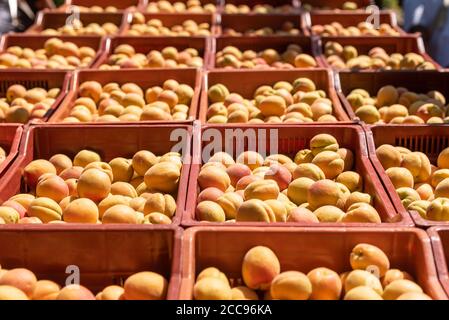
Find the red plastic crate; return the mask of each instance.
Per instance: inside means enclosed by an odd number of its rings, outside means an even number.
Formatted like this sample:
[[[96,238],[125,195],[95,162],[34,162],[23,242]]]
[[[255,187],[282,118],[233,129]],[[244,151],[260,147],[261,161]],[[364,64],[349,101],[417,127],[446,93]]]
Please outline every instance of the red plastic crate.
[[[75,43],[79,47],[86,46],[94,49],[97,53],[90,64],[87,68],[91,67],[102,53],[104,50],[104,45],[103,38],[98,36],[79,36],[75,37],[71,36],[44,36],[40,35],[18,34],[14,34],[10,33],[2,36],[0,40],[0,53],[5,51],[8,48],[12,46],[19,46],[23,48],[30,48],[34,50],[40,49],[44,48],[44,44],[48,39],[55,38],[61,39],[63,41],[69,41]],[[18,70],[14,68],[10,68],[10,70]],[[27,70],[33,70],[32,68]],[[39,70],[40,73],[43,70]]]
[[[435,262],[439,280],[447,295],[449,296],[449,277],[447,264],[449,256],[449,227],[433,227],[429,229],[428,228],[427,232],[431,239]]]
[[[204,23],[209,23],[210,27],[211,34],[213,34],[213,29],[216,24],[217,18],[217,14],[203,13],[190,13],[143,13],[146,22],[152,19],[157,19],[161,21],[164,27],[170,28],[176,25],[182,25],[183,22],[187,20],[194,20],[197,24]],[[125,26],[120,35],[126,36],[128,31],[131,29],[131,22]]]
[[[307,29],[309,33],[312,33],[311,27],[315,25],[325,25],[330,24],[334,22],[338,22],[344,27],[356,26],[360,23],[366,21],[373,15],[369,13],[359,12],[343,11],[338,13],[327,11],[314,11],[311,13],[304,13],[301,17],[302,21],[302,25]],[[397,21],[396,14],[392,11],[384,10],[380,11],[378,16],[380,24],[386,23],[393,27],[397,31],[402,34],[406,34],[406,32],[399,27]]]
[[[144,271],[153,271],[162,275],[169,281],[167,299],[172,300],[178,299],[180,289],[181,247],[182,229],[174,227],[165,227],[155,230],[139,230],[133,227],[121,226],[116,226],[94,230],[82,225],[67,231],[59,226],[54,230],[43,230],[39,228],[27,228],[25,232],[18,232],[10,230],[3,230],[0,234],[0,240],[2,247],[0,254],[0,264],[6,269],[19,268],[26,268],[35,273],[38,279],[52,280],[64,287],[67,278],[70,274],[66,273],[66,268],[73,265],[79,268],[80,274],[80,284],[90,289],[95,295],[109,285],[122,285],[127,278],[133,274]]]
[[[212,47],[211,53],[211,58],[208,65],[208,69],[220,69],[215,66],[216,54],[217,53],[227,46],[233,46],[243,51],[246,50],[253,50],[257,52],[267,49],[274,49],[281,53],[285,51],[289,44],[293,44],[300,45],[302,48],[304,53],[308,54],[315,58],[318,68],[323,66],[322,60],[319,57],[319,49],[317,46],[317,38],[304,36],[273,36],[259,37],[245,36],[239,37],[223,36],[213,38],[211,43]]]
[[[324,52],[324,45],[330,41],[339,43],[343,46],[350,45],[354,46],[358,51],[359,54],[367,54],[373,47],[381,47],[388,53],[386,54],[399,53],[404,54],[413,52],[422,56],[427,61],[433,64],[437,70],[441,70],[443,68],[431,58],[426,52],[423,40],[419,34],[409,34],[398,37],[394,36],[369,37],[371,36],[359,37],[321,37],[317,44],[321,62],[326,68],[332,68],[327,62]]]
[[[39,34],[43,31],[49,28],[56,29],[63,27],[66,23],[67,20],[72,14],[59,12],[51,11],[44,10],[39,12],[35,22],[32,26],[25,31],[25,34]],[[91,23],[97,23],[101,25],[105,23],[112,23],[119,28],[117,34],[119,34],[126,25],[130,17],[128,13],[120,13],[80,13],[79,19],[83,24],[84,27]]]
[[[403,87],[417,93],[426,93],[433,90],[437,90],[444,94],[445,97],[449,99],[449,71],[430,71],[426,72],[418,71],[385,71],[381,72],[371,71],[354,72],[348,71],[341,71],[336,74],[335,80],[338,95],[346,111],[349,115],[351,119],[356,119],[355,113],[346,98],[352,90],[360,88],[368,91],[371,96],[376,96],[379,89],[387,85],[392,85],[396,87]],[[413,79],[420,79],[420,81],[413,81]]]
[[[360,243],[367,243],[377,246],[386,253],[390,260],[391,268],[397,268],[409,272],[423,289],[428,294],[434,299],[448,300],[438,280],[432,253],[430,239],[424,231],[410,228],[381,228],[377,229],[363,228],[344,229],[340,228],[320,228],[316,229],[306,228],[214,228],[198,227],[189,229],[184,232],[182,252],[183,254],[182,271],[181,299],[193,299],[192,294],[196,276],[205,268],[213,266],[218,268],[237,283],[241,282],[241,267],[243,258],[247,251],[256,246],[267,246],[275,252],[281,264],[281,271],[288,271],[293,270],[307,273],[316,267],[327,267],[339,273],[352,270],[349,261],[349,256],[353,247]]]
[[[274,31],[281,30],[284,22],[292,22],[295,28],[299,29],[301,34],[303,31],[301,25],[301,16],[298,14],[269,14],[263,15],[257,14],[253,15],[243,14],[222,14],[220,23],[215,30],[215,35],[219,36],[222,35],[224,30],[230,28],[238,32],[244,33],[249,30],[255,30],[269,27],[273,29]]]
[[[223,13],[224,11],[225,5],[230,4],[232,4],[236,6],[243,5],[247,5],[252,9],[254,6],[259,5],[263,5],[267,4],[272,6],[273,7],[279,7],[287,5],[291,6],[293,12],[300,12],[300,1],[296,0],[254,0],[250,1],[242,0],[224,0],[223,3]],[[253,14],[255,13],[250,13]],[[282,14],[284,13],[279,13]],[[265,14],[260,14],[263,15]]]
[[[207,124],[206,114],[209,106],[208,95],[208,89],[214,85],[219,83],[224,85],[232,92],[240,94],[245,98],[251,98],[257,88],[263,85],[273,85],[278,81],[287,81],[291,82],[300,77],[305,77],[313,81],[316,85],[318,89],[324,90],[333,104],[334,114],[339,121],[349,121],[349,117],[344,110],[340,102],[336,93],[332,74],[328,70],[320,69],[272,70],[274,71],[248,70],[230,70],[210,71],[204,74],[204,78],[202,85],[201,98],[199,112],[199,119],[203,124]],[[245,79],[245,86],[241,85],[242,79]],[[248,124],[240,124],[240,126],[245,126]],[[261,124],[262,127],[267,124]]]
[[[9,70],[0,72],[0,97],[5,97],[8,88],[15,84],[22,84],[25,88],[30,89],[38,87],[48,90],[52,88],[60,88],[61,92],[47,113],[43,118],[32,120],[35,122],[46,122],[51,114],[61,103],[68,91],[72,74],[71,72],[48,70],[31,71],[21,70],[17,70],[13,71]]]
[[[135,49],[136,53],[142,53],[146,55],[152,50],[156,50],[160,51],[166,47],[172,46],[179,50],[183,50],[189,48],[193,48],[198,50],[199,56],[203,58],[203,67],[206,67],[210,52],[210,39],[203,37],[160,37],[144,36],[140,37],[128,36],[118,36],[110,39],[106,42],[105,51],[92,67],[93,68],[98,68],[103,64],[107,63],[108,58],[113,54],[115,49],[120,45],[125,44],[131,45]]]
[[[19,153],[19,149],[22,136],[23,132],[23,126],[18,124],[0,124],[0,145],[5,151],[7,155],[4,161],[0,165],[0,177],[3,177],[8,168],[12,165],[13,161],[15,160]]]
[[[107,125],[83,125],[79,126],[73,125],[31,125],[23,137],[20,148],[20,154],[17,160],[0,181],[0,202],[5,201],[16,194],[27,191],[22,179],[22,173],[25,166],[33,160],[40,159],[48,159],[55,154],[62,153],[72,158],[82,149],[96,150],[106,162],[118,157],[132,157],[137,151],[148,150],[158,155],[172,151],[172,148],[180,142],[177,133],[181,132],[185,138],[182,151],[183,161],[181,175],[179,182],[176,213],[172,220],[174,225],[179,225],[185,204],[187,187],[191,160],[191,149],[192,127],[187,125],[149,124],[141,124],[139,125],[125,125],[121,126]],[[0,227],[1,230],[20,230],[34,226],[22,225],[5,225]],[[153,225],[134,225],[134,229],[151,229],[161,227]],[[41,229],[54,229],[55,225],[48,226],[44,224],[35,226]],[[87,227],[102,230],[110,226],[92,225]],[[76,224],[64,224],[61,228],[66,229],[76,228]]]
[[[370,158],[372,163],[390,198],[396,210],[403,213],[407,211],[399,198],[391,181],[386,174],[384,169],[376,155],[376,149],[383,144],[390,144],[394,146],[401,146],[409,149],[412,151],[419,151],[427,155],[431,163],[435,163],[440,152],[449,146],[449,131],[447,125],[375,125],[366,128],[367,141]],[[426,228],[432,226],[449,226],[449,222],[442,222],[423,219],[417,212],[411,211],[410,213],[414,221],[417,226]]]
[[[111,82],[115,82],[122,84],[132,82],[140,86],[145,89],[152,86],[162,85],[165,80],[171,79],[175,79],[181,83],[185,83],[194,89],[194,95],[190,107],[188,120],[184,121],[178,121],[172,123],[190,124],[196,118],[201,82],[201,74],[197,69],[189,68],[184,69],[158,69],[150,70],[146,69],[136,70],[110,70],[106,71],[100,70],[86,70],[75,72],[73,78],[70,89],[66,97],[54,114],[53,113],[49,120],[50,123],[60,123],[64,118],[68,116],[75,100],[79,97],[78,94],[80,84],[86,81],[97,81],[103,85]],[[149,123],[157,124],[163,122],[157,121],[142,121],[138,124]],[[128,124],[136,124],[136,122],[120,122],[119,125]],[[100,125],[93,122],[89,124]],[[74,124],[79,126],[81,124]]]
[[[266,148],[267,154],[279,153],[294,156],[298,151],[307,147],[310,140],[314,136],[325,132],[334,136],[342,147],[353,150],[355,170],[362,175],[365,185],[364,191],[372,195],[374,205],[382,220],[382,224],[358,223],[319,223],[313,224],[284,222],[276,223],[265,223],[257,222],[233,223],[231,226],[238,227],[246,227],[250,226],[289,227],[293,226],[302,227],[368,227],[372,228],[388,226],[413,226],[413,222],[407,212],[397,213],[389,199],[369,160],[365,134],[361,126],[353,124],[342,124],[338,125],[326,124],[302,124],[277,126],[273,125],[262,127],[255,125],[243,127],[236,125],[209,125],[200,127],[197,123],[194,129],[193,152],[193,162],[191,167],[186,208],[182,218],[182,226],[186,227],[197,226],[230,226],[228,223],[221,223],[201,222],[196,220],[195,212],[199,187],[197,179],[201,168],[203,148],[212,142],[218,143],[206,134],[209,129],[215,138],[215,133],[220,133],[222,146],[233,146],[232,152],[236,154],[236,145],[241,145],[245,151],[251,150],[261,152]],[[248,146],[250,139],[244,135],[249,132],[256,133],[256,139],[250,140],[256,142],[256,146]],[[277,139],[278,146],[276,152],[272,150],[273,139]]]

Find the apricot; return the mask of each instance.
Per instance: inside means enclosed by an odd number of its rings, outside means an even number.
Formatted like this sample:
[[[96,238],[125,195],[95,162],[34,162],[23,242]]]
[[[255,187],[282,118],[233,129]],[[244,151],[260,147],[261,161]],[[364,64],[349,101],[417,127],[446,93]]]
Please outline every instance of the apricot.
[[[105,300],[112,301],[121,300],[121,298],[124,293],[124,288],[123,288],[119,286],[113,285],[105,288],[101,293],[101,300]]]
[[[342,196],[342,193],[338,185],[334,181],[325,179],[325,180],[316,181],[308,188],[307,197],[307,201],[312,208],[316,209],[322,206],[329,205],[333,206],[337,206]]]
[[[97,169],[89,169],[83,172],[79,178],[77,186],[77,191],[80,197],[89,199],[97,203],[107,197],[111,189],[111,180],[109,176],[101,170]]]
[[[197,282],[205,278],[216,278],[222,280],[225,284],[229,286],[229,281],[225,274],[218,269],[214,267],[210,267],[205,269],[199,273],[196,279]]]
[[[401,202],[406,209],[408,208],[411,203],[421,200],[419,194],[414,189],[405,187],[403,187],[396,190],[396,191],[398,195],[401,200]]]
[[[399,296],[396,300],[411,300],[415,301],[420,300],[432,300],[432,298],[427,295],[423,293],[413,292],[408,292]]]
[[[245,188],[244,195],[245,200],[256,199],[262,200],[277,199],[280,191],[278,185],[272,180],[262,180],[258,181],[255,181],[251,183]]]
[[[233,296],[231,289],[228,283],[226,283],[219,278],[211,277],[206,277],[196,281],[193,290],[193,297],[197,300],[231,300]]]
[[[46,197],[58,202],[62,201],[61,200],[69,195],[69,189],[67,185],[63,179],[56,175],[50,175],[41,176],[38,182],[36,189],[36,197]]]
[[[365,105],[360,107],[355,111],[355,116],[359,118],[362,121],[368,124],[374,124],[380,121],[381,117],[380,113],[379,112],[376,108],[376,107],[369,105]]]
[[[314,180],[305,177],[303,178],[298,178],[291,182],[287,190],[287,194],[289,199],[294,203],[297,205],[300,205],[304,203],[308,202],[308,194],[307,196],[308,191],[314,183]]]
[[[145,174],[144,179],[146,186],[158,191],[168,193],[172,193],[176,191],[178,187],[178,183],[180,176],[180,170],[176,164],[169,162],[160,162],[151,167]]]
[[[239,208],[236,215],[236,222],[276,222],[276,217],[273,211],[270,206],[263,201],[258,199],[250,199],[252,200],[245,201]]]
[[[437,164],[440,169],[449,169],[449,147],[445,149],[439,154],[439,155],[437,159]]]
[[[136,224],[138,223],[137,219],[137,215],[135,210],[126,205],[119,204],[111,207],[104,212],[102,219],[102,224]]]
[[[125,300],[162,300],[166,298],[168,287],[168,282],[163,276],[153,272],[141,272],[135,274],[131,276],[125,281],[124,286],[124,293],[123,295]]]
[[[449,200],[444,198],[438,198],[434,200],[433,200],[428,207],[426,213],[427,218],[434,221],[449,221]]]
[[[314,157],[314,156],[311,150],[305,149],[300,151],[295,155],[294,162],[298,165],[304,163],[311,163]]]
[[[111,186],[110,193],[113,195],[119,195],[126,196],[132,198],[134,198],[138,196],[138,195],[134,187],[130,184],[126,182],[123,182],[119,181],[114,183]]]
[[[74,285],[69,285],[63,288],[59,293],[56,298],[56,300],[95,300],[95,296],[86,288],[80,285],[72,284]]]
[[[83,167],[78,166],[74,166],[74,167],[66,169],[60,173],[60,177],[65,180],[72,179],[79,179],[84,169],[83,168]]]
[[[253,151],[247,151],[240,154],[237,158],[236,163],[244,164],[245,165],[249,167],[252,171],[259,167],[263,165],[264,160],[262,156],[258,153]]]
[[[330,151],[337,152],[339,148],[339,146],[337,140],[332,136],[328,134],[321,134],[314,136],[310,141],[310,148],[313,155],[315,156],[320,153],[324,151]]]
[[[374,290],[377,294],[381,295],[383,293],[383,289],[381,284],[379,280],[376,276],[369,272],[364,270],[355,270],[350,272],[347,276],[345,280],[344,286],[345,292],[348,292],[354,288],[361,286],[365,286],[369,287]]]
[[[292,179],[292,175],[288,169],[283,166],[279,164],[272,164],[267,172],[265,173],[264,178],[266,180],[272,180],[276,182],[278,186],[280,191],[287,189]]]
[[[232,296],[231,300],[259,300],[258,296],[256,292],[244,286],[240,286],[232,288],[231,292]]]
[[[351,193],[358,191],[361,191],[363,187],[363,180],[361,176],[358,173],[350,171],[347,171],[342,173],[336,178],[336,182],[342,183],[343,184],[348,188]]]
[[[337,222],[341,219],[342,219],[345,214],[342,210],[334,206],[330,206],[326,205],[321,207],[317,209],[313,212],[320,222],[325,222],[323,223],[330,222]]]
[[[153,166],[158,163],[158,159],[157,158],[152,152],[143,150],[145,151],[140,151],[135,154],[132,159],[132,166],[135,172],[140,176],[144,176],[147,171]]]
[[[393,167],[399,167],[401,166],[402,158],[402,154],[394,147],[390,145],[385,144],[376,149],[376,155],[385,170],[386,170]]]
[[[287,222],[302,223],[319,223],[319,221],[316,215],[308,209],[299,207],[292,210],[291,210],[287,219]]]
[[[243,258],[242,271],[243,280],[247,287],[254,290],[266,290],[269,288],[276,276],[280,275],[280,264],[278,259],[274,252],[270,248],[262,246],[256,246],[248,251]]]
[[[441,169],[433,172],[431,176],[431,184],[433,188],[436,188],[439,184],[441,182],[447,178],[449,178],[449,169]]]
[[[77,199],[69,203],[67,207],[63,211],[63,221],[71,223],[90,223],[95,224],[99,219],[99,211],[96,205],[92,200],[85,198],[80,198],[82,199]]]
[[[20,290],[30,298],[33,294],[37,281],[36,275],[30,271],[26,269],[22,268],[18,268],[16,269],[12,269],[7,271],[0,279],[0,286],[11,286],[16,288]]]
[[[217,188],[211,187],[209,188],[207,188],[200,192],[198,196],[197,201],[199,203],[203,201],[211,201],[215,202],[225,193],[221,190]]]
[[[302,163],[298,165],[294,171],[293,176],[294,179],[302,178],[303,177],[311,179],[314,181],[322,180],[326,178],[325,177],[324,173],[321,169],[321,168],[316,165],[312,163]]]
[[[145,216],[154,212],[158,212],[163,214],[172,219],[176,211],[176,201],[171,195],[158,193],[148,195],[146,199],[143,212]]]
[[[13,286],[5,285],[0,285],[0,301],[3,300],[10,300],[14,301],[21,300],[29,300],[26,294],[17,288]]]
[[[231,185],[235,187],[238,181],[243,177],[251,175],[251,169],[245,165],[243,164],[231,164],[226,168],[226,172],[229,176]],[[283,181],[280,179],[279,179],[279,180]]]
[[[278,96],[268,96],[263,99],[258,106],[263,116],[267,117],[274,116],[279,116],[279,117],[285,114],[285,111],[287,107],[285,101],[282,97]]]
[[[416,183],[427,181],[429,179],[431,172],[431,165],[429,160],[426,155],[420,152],[411,152],[413,153],[403,154],[401,166],[408,169],[413,176]]]
[[[435,198],[449,198],[449,178],[447,178],[443,180],[436,186],[434,194],[435,194]]]
[[[53,164],[56,169],[56,171],[58,175],[66,169],[71,168],[73,165],[71,159],[65,155],[61,154],[57,154],[53,156],[52,156],[49,161]]]
[[[272,210],[275,217],[275,222],[286,222],[287,218],[287,209],[286,205],[282,202],[278,200],[274,200],[273,199],[269,200],[264,201],[271,209]]]
[[[9,201],[13,201],[18,203],[27,211],[31,203],[35,198],[33,195],[29,194],[17,194],[9,199]]]
[[[385,106],[390,106],[394,104],[398,101],[399,97],[399,95],[395,87],[390,85],[380,88],[377,94],[377,107],[379,108]]]
[[[402,188],[412,188],[414,185],[414,181],[413,176],[408,169],[404,168],[393,167],[386,170],[386,173],[395,188],[395,189]]]
[[[340,222],[359,223],[382,223],[381,218],[376,209],[369,204],[365,203],[355,203],[348,208],[346,214],[342,218]]]
[[[308,277],[304,274],[300,272],[296,271],[288,271],[280,274],[275,277],[272,282],[270,290],[271,295],[273,299],[286,300],[308,300],[312,293],[312,284]]]
[[[350,262],[351,266],[354,270],[359,269],[364,270],[368,270],[369,267],[375,266],[378,270],[380,277],[383,277],[390,268],[390,263],[388,258],[384,252],[376,246],[370,244],[362,243],[355,246],[352,250],[350,256]]]
[[[310,281],[312,285],[312,294],[310,295],[310,299],[315,300],[339,300],[342,290],[342,283],[339,275],[330,269],[321,267],[322,268],[316,268],[310,271],[307,276]]]
[[[404,279],[413,281],[413,279],[410,274],[407,273],[407,272],[396,269],[389,269],[385,274],[382,279],[382,285],[384,288],[391,283],[396,280],[399,280]]]
[[[172,223],[171,219],[165,215],[161,213],[157,212],[154,212],[144,217],[145,223],[159,225],[166,224],[164,225],[170,224]]]
[[[23,176],[27,184],[30,188],[35,189],[37,185],[39,178],[44,174],[49,173],[56,174],[56,169],[52,163],[46,160],[35,160],[29,163],[24,169]]]
[[[44,223],[48,223],[52,221],[60,221],[62,218],[62,210],[58,204],[58,203],[53,200],[49,198],[41,197],[43,198],[36,198],[31,202],[27,212],[29,217],[36,217],[40,219]]]
[[[113,178],[113,174],[112,169],[109,165],[108,163],[102,162],[92,162],[87,165],[84,168],[83,172],[84,172],[90,169],[97,169],[107,174],[112,182]]]
[[[226,215],[224,211],[220,205],[214,202],[210,201],[203,201],[197,205],[196,211],[196,215],[197,219],[201,221],[218,222],[225,222],[226,220]]]
[[[312,161],[312,163],[319,167],[323,172],[327,179],[333,179],[341,173],[343,172],[344,166],[344,162],[336,152],[330,151],[323,151],[316,155]]]
[[[371,287],[367,286],[357,286],[346,293],[344,299],[349,301],[352,300],[383,300],[381,296],[374,290]]]
[[[20,219],[20,214],[13,208],[5,206],[0,206],[0,218],[2,218],[3,222],[3,224],[13,224],[17,223]]]
[[[209,100],[213,103],[219,102],[223,102],[228,95],[230,94],[228,89],[224,85],[220,84],[216,84],[209,88],[208,92],[208,96]]]
[[[221,196],[217,199],[217,202],[223,210],[226,216],[226,220],[228,220],[235,219],[237,215],[237,212],[240,207],[243,203],[243,199],[240,195],[236,193],[230,192],[231,193],[226,193]]]
[[[211,167],[202,168],[199,174],[198,178],[198,182],[202,190],[203,189],[213,187],[218,189],[222,191],[226,191],[229,187],[231,185],[231,181],[229,176],[225,170],[215,167],[209,166]]]
[[[89,164],[93,162],[101,162],[101,159],[98,153],[88,150],[83,150],[79,152],[78,152],[73,161],[73,166],[85,167]]]
[[[299,54],[295,57],[294,62],[294,64],[296,68],[312,68],[317,66],[317,64],[314,58],[311,56],[307,54]]]
[[[399,279],[401,280],[396,280],[387,285],[384,290],[382,297],[386,300],[395,300],[402,295],[406,293],[414,292],[415,293],[423,293],[422,288],[412,281],[404,279]]]
[[[40,280],[36,282],[36,284],[33,293],[31,297],[32,300],[53,300],[50,298],[56,294],[59,294],[60,289],[61,289],[59,285],[56,283],[52,281],[46,280]]]

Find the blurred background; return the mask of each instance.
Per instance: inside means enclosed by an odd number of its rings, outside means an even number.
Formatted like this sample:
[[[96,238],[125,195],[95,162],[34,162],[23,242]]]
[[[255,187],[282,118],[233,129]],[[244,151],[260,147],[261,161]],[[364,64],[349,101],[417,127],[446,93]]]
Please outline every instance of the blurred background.
[[[408,32],[420,32],[426,44],[427,49],[431,56],[443,66],[449,67],[449,54],[447,54],[449,47],[449,21],[448,16],[449,0],[375,0],[376,5],[383,9],[387,9],[394,10],[397,14],[399,24]],[[32,24],[38,11],[47,8],[54,8],[63,4],[65,0],[0,0],[0,34],[12,31],[20,32],[24,30]]]

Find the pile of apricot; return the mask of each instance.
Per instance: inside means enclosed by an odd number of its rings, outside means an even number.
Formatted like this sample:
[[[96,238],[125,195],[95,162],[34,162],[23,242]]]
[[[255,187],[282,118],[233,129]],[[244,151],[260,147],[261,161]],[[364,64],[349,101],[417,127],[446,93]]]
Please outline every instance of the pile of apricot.
[[[198,23],[190,19],[183,21],[176,25],[170,26],[165,26],[163,22],[155,17],[147,21],[144,15],[140,13],[135,13],[130,28],[126,33],[126,35],[133,36],[173,36],[180,37],[187,36],[185,37],[194,36],[210,36],[211,34],[210,28],[212,28],[208,22]]]
[[[213,0],[211,3],[202,4],[201,0],[188,0],[184,2],[179,1],[171,3],[173,2],[162,0],[157,1],[151,1],[148,5],[146,9],[147,13],[209,13],[211,14],[216,12],[216,7]]]
[[[434,90],[427,93],[417,93],[409,90],[403,87],[396,87],[390,85],[379,88],[376,96],[372,96],[364,89],[353,89],[346,98],[349,102],[356,116],[368,124],[379,124],[383,123],[396,124],[440,124],[449,122],[449,111],[445,97],[441,92]]]
[[[135,48],[127,44],[122,44],[117,47],[112,55],[107,60],[106,64],[101,65],[99,69],[127,69],[150,68],[186,68],[190,67],[199,68],[203,66],[203,58],[199,56],[198,50],[191,48],[180,50],[172,46],[167,46],[160,51],[156,50],[151,50],[148,54],[140,53],[136,53]]]
[[[428,61],[426,61],[422,55],[413,52],[405,54],[397,53],[388,54],[382,47],[375,47],[370,50],[367,55],[359,54],[358,49],[350,45],[343,46],[337,42],[329,41],[324,45],[324,51],[327,63],[333,68],[338,69],[342,69],[363,70],[367,69],[382,70],[434,70],[436,69],[435,65]]]
[[[96,54],[95,50],[89,47],[80,47],[74,43],[69,41],[65,42],[57,38],[51,38],[44,43],[44,48],[35,50],[28,48],[22,48],[18,46],[14,46],[7,48],[6,52],[0,54],[0,69],[10,68],[39,69],[75,69],[89,66],[93,60]]]
[[[396,147],[386,144],[377,148],[376,153],[377,157],[385,170],[385,172],[393,185],[403,205],[407,210],[416,211],[425,219],[437,221],[449,221],[449,148],[444,149],[438,156],[436,165],[432,164],[427,156],[421,152],[415,152],[403,147]]]
[[[134,83],[126,83],[122,85],[113,82],[103,85],[95,81],[88,81],[81,84],[78,92],[79,98],[74,101],[69,114],[63,121],[68,123],[79,122],[117,122],[122,121],[126,122],[145,121],[181,121],[187,119],[190,106],[194,93],[194,89],[188,85],[179,83],[175,80],[171,79],[166,81],[160,86],[154,86],[146,89],[141,87]]]
[[[223,35],[228,36],[270,36],[274,35],[283,36],[288,36],[299,35],[301,32],[295,25],[292,21],[285,21],[282,25],[280,29],[274,29],[270,27],[265,27],[257,29],[249,29],[243,32],[236,31],[232,28],[224,28]]]
[[[241,270],[243,285],[230,286],[232,281],[225,274],[215,267],[206,268],[197,276],[193,291],[193,297],[197,300],[336,300],[432,300],[407,272],[390,268],[390,260],[383,251],[374,245],[362,243],[355,246],[350,254],[349,260],[352,271],[345,272],[340,274],[326,267],[317,267],[306,274],[300,271],[292,270],[281,272],[281,264],[276,254],[270,248],[263,246],[256,246],[249,250],[243,258]],[[372,274],[374,268],[379,274]]]
[[[200,190],[197,200],[196,217],[198,221],[221,222],[303,222],[307,223],[340,222],[381,223],[381,219],[377,211],[373,206],[373,196],[364,192],[364,177],[352,170],[354,166],[354,156],[351,150],[340,147],[336,139],[329,134],[320,134],[310,139],[310,149],[300,150],[294,158],[279,154],[270,155],[264,159],[261,154],[253,151],[242,152],[235,161],[228,153],[222,152],[214,154],[202,167],[197,178]]]
[[[165,299],[167,294],[168,282],[162,275],[152,272],[146,271],[137,273],[130,276],[124,281],[123,287],[118,285],[112,285],[105,288],[95,296],[90,290],[81,285],[73,284],[62,287],[54,281],[48,280],[38,280],[35,274],[31,271],[25,268],[3,269],[0,264],[0,300],[161,300]]]
[[[278,6],[273,6],[269,4],[258,4],[251,7],[245,4],[236,5],[229,3],[224,6],[224,12],[228,14],[246,14],[250,13],[257,14],[262,14],[285,13],[290,13],[297,10],[296,8],[289,4]]]
[[[312,26],[311,31],[315,34],[323,36],[398,36],[401,34],[390,25],[385,23],[381,24],[377,29],[372,23],[366,22],[361,22],[355,26],[344,27],[339,22],[332,22],[334,23],[323,25],[316,25]]]
[[[48,28],[42,31],[42,35],[56,36],[61,35],[75,36],[92,35],[104,36],[117,34],[119,30],[119,27],[113,23],[107,22],[102,24],[95,23],[91,23],[85,26],[83,24],[80,20],[74,20],[72,24],[68,24],[60,27],[56,29]]]
[[[37,88],[27,89],[23,86],[19,84],[16,84],[9,87],[6,92],[6,97],[0,99],[0,119],[5,122],[12,123],[20,123],[25,124],[31,119],[39,119],[44,117],[55,102],[61,91],[60,88],[55,88],[48,90],[48,91],[42,88]]]
[[[176,210],[176,197],[182,164],[180,155],[172,152],[159,156],[145,150],[137,152],[131,159],[121,157],[112,159],[109,163],[103,161],[98,153],[90,150],[82,150],[72,159],[63,154],[56,154],[48,160],[42,159],[34,160],[23,168],[23,178],[30,193],[14,195],[0,206],[0,224],[58,224],[62,223],[115,224],[170,224]]]
[[[116,13],[120,10],[117,7],[113,6],[108,6],[104,7],[98,6],[93,6],[89,7],[85,6],[78,6],[77,4],[76,9],[81,13]],[[131,10],[137,9],[133,6],[131,7],[127,8]]]
[[[268,49],[258,52],[251,50],[242,51],[236,47],[232,46],[227,46],[216,53],[215,60],[215,64],[217,68],[224,68],[237,69],[241,68],[250,69],[265,69],[276,68],[283,69],[304,68],[313,68],[317,66],[317,63],[314,57],[303,52],[301,46],[294,44],[290,44],[285,51],[281,53],[273,49]]]
[[[326,92],[317,88],[315,83],[307,78],[298,78],[291,83],[284,81],[279,81],[272,85],[263,85],[256,89],[252,98],[245,98],[236,93],[230,93],[226,86],[220,84],[216,84],[209,88],[208,93],[209,102],[210,104],[206,115],[208,123],[277,123],[320,122],[336,122],[337,120],[333,114],[333,110],[332,101],[327,98]]]
[[[307,12],[309,12],[313,10],[313,9],[328,10],[346,10],[351,11],[360,9],[357,3],[352,1],[347,1],[342,4],[341,8],[330,7],[326,6],[317,7],[314,5],[310,4],[306,1],[302,1],[302,9]]]

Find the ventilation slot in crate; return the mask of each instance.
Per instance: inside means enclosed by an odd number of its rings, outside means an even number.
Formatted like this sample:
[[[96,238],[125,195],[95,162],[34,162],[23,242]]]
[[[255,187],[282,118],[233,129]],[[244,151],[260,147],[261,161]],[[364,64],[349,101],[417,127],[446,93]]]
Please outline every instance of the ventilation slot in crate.
[[[52,89],[49,86],[48,81],[44,80],[33,80],[35,81],[27,80],[5,80],[0,82],[0,94],[5,95],[9,87],[13,86],[11,85],[19,84],[23,86],[28,89],[35,88],[42,88],[46,90]]]
[[[395,145],[404,147],[409,149],[413,151],[419,151],[425,154],[432,160],[436,159],[443,149],[449,145],[449,136],[412,136],[410,137],[404,137],[406,138],[397,137],[395,140]]]

